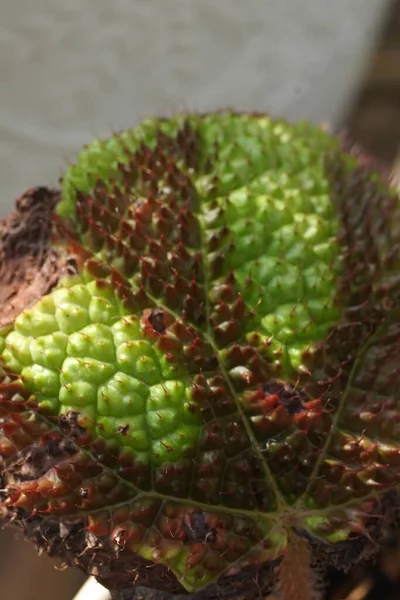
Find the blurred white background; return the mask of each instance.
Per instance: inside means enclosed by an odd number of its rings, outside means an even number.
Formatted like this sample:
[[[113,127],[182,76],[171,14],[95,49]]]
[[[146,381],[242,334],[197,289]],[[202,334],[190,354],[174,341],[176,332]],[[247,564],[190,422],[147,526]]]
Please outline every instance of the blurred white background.
[[[334,124],[338,122],[360,78],[389,0],[50,0],[0,0],[0,173],[1,187],[0,216],[5,216],[13,206],[14,198],[32,185],[55,183],[67,162],[72,159],[80,146],[96,135],[108,135],[112,130],[132,125],[145,115],[171,113],[181,109],[207,109],[228,107],[261,110],[293,119],[304,117],[317,121],[327,120]]]

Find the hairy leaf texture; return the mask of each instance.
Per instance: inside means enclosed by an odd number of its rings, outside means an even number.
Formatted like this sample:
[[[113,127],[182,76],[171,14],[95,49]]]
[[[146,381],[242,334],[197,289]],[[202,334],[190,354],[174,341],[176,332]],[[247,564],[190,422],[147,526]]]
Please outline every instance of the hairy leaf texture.
[[[0,451],[3,458],[3,506],[51,546],[57,544],[84,557],[76,560],[105,580],[104,569],[113,570],[124,584],[130,581],[180,593],[214,589],[219,585],[253,586],[257,572],[281,561],[294,534],[327,555],[357,560],[373,536],[400,481],[400,207],[398,197],[382,176],[343,149],[339,140],[309,123],[287,124],[264,116],[226,112],[202,115],[183,114],[169,119],[149,119],[135,128],[88,144],[63,176],[54,225],[54,248],[76,255],[77,274],[61,278],[56,287],[18,315],[0,338],[3,371],[0,389]]]

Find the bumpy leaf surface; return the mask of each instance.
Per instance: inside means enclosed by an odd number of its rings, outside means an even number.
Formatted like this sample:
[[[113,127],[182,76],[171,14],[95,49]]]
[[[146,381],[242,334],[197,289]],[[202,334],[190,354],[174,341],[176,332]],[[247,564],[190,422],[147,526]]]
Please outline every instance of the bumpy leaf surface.
[[[140,556],[145,566],[161,564],[187,590],[197,590],[225,576],[281,557],[290,531],[334,545],[366,534],[369,517],[380,512],[384,495],[400,483],[400,318],[399,200],[378,175],[341,150],[339,141],[309,124],[290,125],[261,116],[227,112],[208,115],[180,115],[171,119],[148,120],[134,129],[88,145],[63,177],[54,244],[72,249],[77,257],[78,275],[64,279],[32,308],[25,309],[0,338],[4,374],[0,392],[0,450],[5,460],[3,504],[52,523],[79,524],[117,556]],[[171,575],[160,586],[171,590]],[[144,579],[143,570],[137,569],[139,582]]]

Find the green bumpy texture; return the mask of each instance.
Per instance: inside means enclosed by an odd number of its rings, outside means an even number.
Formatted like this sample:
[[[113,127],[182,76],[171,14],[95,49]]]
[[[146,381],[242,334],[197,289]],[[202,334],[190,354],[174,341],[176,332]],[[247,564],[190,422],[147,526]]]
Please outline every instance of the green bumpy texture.
[[[225,227],[229,230],[223,243],[228,249],[221,275],[233,270],[246,305],[256,309],[256,325],[264,336],[273,338],[273,348],[284,348],[283,364],[287,369],[300,367],[301,354],[309,344],[321,340],[340,315],[340,309],[334,305],[339,263],[340,246],[335,242],[339,226],[330,195],[329,182],[324,172],[325,153],[335,147],[337,142],[318,128],[302,122],[294,126],[260,117],[256,118],[227,114],[192,118],[202,139],[202,153],[200,165],[213,153],[213,165],[209,172],[204,173],[201,165],[195,182],[199,198],[197,215],[205,244]],[[113,181],[113,177],[118,178],[118,165],[126,160],[126,147],[133,153],[141,142],[153,147],[160,130],[167,135],[176,135],[184,123],[185,116],[159,123],[153,120],[146,121],[132,132],[107,140],[98,140],[83,150],[76,165],[70,168],[63,179],[64,197],[57,210],[61,216],[74,218],[75,189],[90,190],[98,177]],[[140,286],[140,276],[134,276],[132,283]],[[204,261],[211,263],[212,254]]]
[[[0,338],[3,364],[22,378],[23,384],[34,396],[38,413],[62,417],[70,423],[73,414],[91,440],[78,451],[102,464],[114,483],[99,495],[99,483],[84,472],[73,485],[59,473],[40,477],[32,502],[23,481],[24,501],[44,514],[81,515],[89,528],[134,552],[171,570],[187,590],[196,590],[235,568],[266,562],[282,555],[292,525],[333,544],[362,529],[368,502],[379,500],[376,490],[382,485],[382,464],[394,463],[398,448],[388,432],[381,449],[376,442],[383,426],[371,407],[376,397],[390,399],[395,391],[386,358],[398,338],[396,313],[390,312],[396,304],[393,259],[389,262],[389,249],[398,231],[385,231],[380,221],[390,208],[382,204],[374,225],[375,206],[367,210],[368,232],[359,225],[366,194],[394,199],[386,186],[374,173],[360,174],[355,158],[342,154],[339,141],[309,123],[289,124],[266,117],[225,112],[207,115],[181,115],[168,119],[149,119],[133,129],[86,146],[62,178],[62,199],[57,207],[59,241],[78,253],[78,275],[61,280],[55,290],[18,316],[13,327]],[[153,516],[147,524],[132,515],[144,503]],[[357,358],[362,355],[377,376],[372,384]],[[383,296],[386,313],[377,319],[377,307]],[[104,511],[112,517],[114,527],[103,525]],[[397,471],[388,473],[389,485],[397,483]],[[11,438],[13,450],[22,448]],[[76,498],[86,496],[81,508]],[[87,497],[89,487],[96,500]]]

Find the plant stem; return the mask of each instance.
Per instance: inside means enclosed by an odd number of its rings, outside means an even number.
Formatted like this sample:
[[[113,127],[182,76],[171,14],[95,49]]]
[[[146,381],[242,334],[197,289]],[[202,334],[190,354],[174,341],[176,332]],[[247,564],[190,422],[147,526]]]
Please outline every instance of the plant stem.
[[[275,590],[269,598],[269,600],[318,600],[320,596],[316,574],[312,568],[311,563],[311,550],[309,545],[306,540],[292,532],[289,537],[286,552],[280,564],[279,575],[277,585]]]

